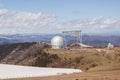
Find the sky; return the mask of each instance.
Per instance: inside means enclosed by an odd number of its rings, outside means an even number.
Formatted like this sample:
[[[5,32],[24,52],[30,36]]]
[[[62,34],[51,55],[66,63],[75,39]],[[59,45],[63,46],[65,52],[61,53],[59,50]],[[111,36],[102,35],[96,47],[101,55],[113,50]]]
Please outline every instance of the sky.
[[[47,34],[60,33],[63,31],[80,30],[82,30],[83,33],[90,34],[111,34],[109,35],[115,34],[119,34],[120,36],[120,0],[0,0],[0,34],[34,34],[43,33]]]

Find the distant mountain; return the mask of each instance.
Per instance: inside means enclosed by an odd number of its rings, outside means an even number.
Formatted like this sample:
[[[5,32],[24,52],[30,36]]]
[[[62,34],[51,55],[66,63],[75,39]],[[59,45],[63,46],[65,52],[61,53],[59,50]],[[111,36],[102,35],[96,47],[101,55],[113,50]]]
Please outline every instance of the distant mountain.
[[[83,43],[86,44],[91,45],[97,47],[102,47],[107,46],[108,43],[111,43],[115,46],[120,46],[120,36],[106,36],[92,35],[84,35],[83,38]]]
[[[13,42],[13,40],[8,39],[4,38],[0,38],[0,44],[8,44]]]
[[[17,34],[13,35],[0,35],[0,44],[9,44],[13,43],[28,42],[39,42],[43,41],[46,42],[50,42],[53,36],[57,35],[57,34],[36,34],[24,35],[20,34]],[[109,35],[110,36],[104,35],[106,36],[94,35],[83,35],[82,37],[83,41],[81,41],[85,44],[97,47],[102,47],[107,46],[108,43],[111,43],[116,46],[120,46],[120,36],[118,35],[111,36]],[[73,38],[71,37],[67,37],[67,43],[72,43],[73,42]],[[59,35],[61,34],[58,34],[58,36]]]
[[[41,35],[43,34],[36,35],[32,34],[34,35],[24,35],[17,34],[13,35],[1,35],[7,38],[13,39],[11,40],[17,40],[19,42],[35,42],[46,41],[50,41],[50,39],[55,35]],[[8,40],[10,39],[6,39]],[[4,37],[4,39],[5,39],[5,38]]]

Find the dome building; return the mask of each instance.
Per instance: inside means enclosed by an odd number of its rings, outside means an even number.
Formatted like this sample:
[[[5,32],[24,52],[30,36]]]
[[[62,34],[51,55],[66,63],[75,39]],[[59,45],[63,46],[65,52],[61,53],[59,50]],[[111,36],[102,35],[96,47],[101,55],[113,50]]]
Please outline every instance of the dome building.
[[[64,46],[64,38],[60,36],[54,36],[51,40],[52,49],[62,49]]]

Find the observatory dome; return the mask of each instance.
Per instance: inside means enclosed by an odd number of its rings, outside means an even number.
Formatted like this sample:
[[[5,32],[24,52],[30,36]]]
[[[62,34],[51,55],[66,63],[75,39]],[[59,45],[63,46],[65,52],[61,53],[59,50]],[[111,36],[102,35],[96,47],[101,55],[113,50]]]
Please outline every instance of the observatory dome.
[[[51,41],[52,48],[55,49],[59,49],[63,48],[64,44],[64,40],[63,37],[59,36],[54,36]]]

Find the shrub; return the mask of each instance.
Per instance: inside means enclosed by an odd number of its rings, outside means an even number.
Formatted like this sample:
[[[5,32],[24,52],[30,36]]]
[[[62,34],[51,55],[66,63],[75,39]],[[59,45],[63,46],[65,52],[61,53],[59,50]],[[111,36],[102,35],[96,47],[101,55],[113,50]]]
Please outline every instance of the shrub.
[[[49,61],[45,58],[38,58],[36,61],[35,65],[41,67],[46,67],[46,66],[48,62]]]
[[[80,61],[85,57],[81,56],[80,57],[76,57],[75,60],[75,61],[77,64],[81,62]]]
[[[94,63],[93,63],[89,66],[91,67],[95,67],[99,65],[95,63]]]
[[[54,54],[50,54],[43,51],[41,53],[40,52],[38,56],[40,56],[36,59],[35,66],[44,67],[45,67],[49,64],[53,62],[54,60],[59,58],[58,55]]]

